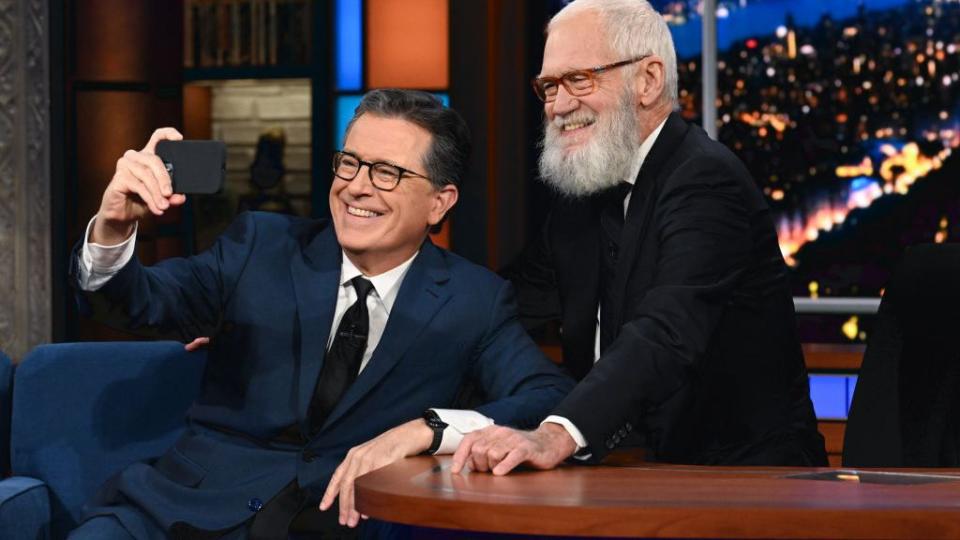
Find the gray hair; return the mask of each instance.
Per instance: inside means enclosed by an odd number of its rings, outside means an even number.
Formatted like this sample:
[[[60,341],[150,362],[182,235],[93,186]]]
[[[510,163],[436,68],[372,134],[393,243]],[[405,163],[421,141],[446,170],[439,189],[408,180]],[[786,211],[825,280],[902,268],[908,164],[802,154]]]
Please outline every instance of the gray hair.
[[[652,53],[663,60],[665,74],[665,85],[664,94],[674,105],[677,101],[678,91],[678,79],[676,54],[671,34],[663,18],[650,4],[647,0],[575,0],[568,4],[552,18],[547,27],[547,35],[556,22],[587,11],[594,11],[599,13],[607,31],[611,48],[625,59]]]
[[[463,177],[471,149],[471,143],[469,130],[463,118],[454,110],[444,106],[440,100],[427,92],[401,89],[377,89],[369,92],[363,97],[346,129],[347,134],[357,119],[365,113],[386,118],[399,118],[410,122],[426,130],[431,136],[431,144],[426,156],[423,156],[425,172],[432,184],[438,188],[451,184],[458,187]]]

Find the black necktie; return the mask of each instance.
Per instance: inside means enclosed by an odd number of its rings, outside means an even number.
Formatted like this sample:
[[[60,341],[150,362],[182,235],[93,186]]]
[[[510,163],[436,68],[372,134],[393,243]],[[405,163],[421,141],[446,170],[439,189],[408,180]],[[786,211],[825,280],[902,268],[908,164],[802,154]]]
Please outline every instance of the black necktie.
[[[626,195],[630,192],[632,185],[626,182],[621,182],[606,193],[600,215],[601,233],[601,262],[600,345],[601,351],[605,350],[617,334],[617,325],[613,315],[613,306],[616,301],[616,293],[613,289],[614,278],[617,264],[620,242],[624,221],[624,202]]]
[[[350,280],[357,294],[357,301],[344,313],[329,351],[326,356],[309,409],[309,420],[311,428],[311,434],[316,433],[347,389],[357,377],[367,344],[369,328],[369,320],[366,299],[373,288],[373,283],[359,276]]]

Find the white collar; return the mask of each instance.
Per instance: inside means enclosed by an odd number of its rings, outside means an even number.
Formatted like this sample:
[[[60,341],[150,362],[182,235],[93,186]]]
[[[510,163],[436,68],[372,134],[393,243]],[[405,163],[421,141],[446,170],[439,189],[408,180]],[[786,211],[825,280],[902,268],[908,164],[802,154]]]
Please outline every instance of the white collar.
[[[646,158],[663,128],[667,120],[668,116],[651,132],[641,144],[639,150],[635,156],[631,172],[624,181],[632,185],[634,184],[638,176],[642,166]]]
[[[390,313],[401,283],[407,271],[419,252],[419,250],[407,260],[394,268],[375,276],[366,276],[352,263],[346,253],[342,253],[342,258],[340,282],[341,287],[346,286],[354,277],[363,276],[373,284],[374,290],[381,301],[388,314]]]

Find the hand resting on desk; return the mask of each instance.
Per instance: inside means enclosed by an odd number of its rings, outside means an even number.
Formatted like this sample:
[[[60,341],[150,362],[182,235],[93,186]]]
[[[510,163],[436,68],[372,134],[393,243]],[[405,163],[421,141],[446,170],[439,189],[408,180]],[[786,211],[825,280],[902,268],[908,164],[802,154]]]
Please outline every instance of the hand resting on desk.
[[[466,434],[453,456],[451,471],[458,474],[466,466],[475,471],[482,472],[491,472],[496,475],[505,475],[519,465],[524,464],[539,469],[551,469],[572,455],[577,449],[576,443],[564,428],[558,424],[546,422],[534,431],[523,431],[501,426],[492,426]]]

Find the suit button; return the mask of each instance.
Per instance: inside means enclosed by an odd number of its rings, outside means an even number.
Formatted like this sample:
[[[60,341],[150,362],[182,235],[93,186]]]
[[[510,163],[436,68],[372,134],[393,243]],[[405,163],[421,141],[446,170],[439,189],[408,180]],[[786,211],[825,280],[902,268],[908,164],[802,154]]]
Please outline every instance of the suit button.
[[[624,428],[620,428],[618,431],[618,434],[621,438],[626,436],[627,432],[628,431]]]
[[[263,506],[263,503],[261,499],[255,497],[248,500],[248,509],[252,512],[257,512],[261,510]]]
[[[616,445],[613,440],[608,440],[607,439],[606,444],[607,449],[612,450],[615,446]]]
[[[310,450],[304,450],[303,453],[302,457],[303,461],[309,463],[316,459],[317,455],[314,451]]]
[[[633,427],[630,423],[626,423],[625,426],[628,432],[631,431],[632,431]]]

